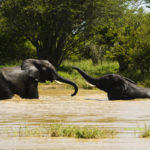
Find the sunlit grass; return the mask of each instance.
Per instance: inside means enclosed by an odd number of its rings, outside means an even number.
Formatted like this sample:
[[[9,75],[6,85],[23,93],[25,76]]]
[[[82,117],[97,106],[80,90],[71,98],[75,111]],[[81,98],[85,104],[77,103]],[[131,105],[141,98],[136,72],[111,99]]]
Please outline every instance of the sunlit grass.
[[[0,68],[9,67],[19,66],[22,62],[22,60],[18,60],[20,61],[15,61],[8,63],[6,63],[2,65],[0,65]]]
[[[66,72],[70,73],[74,72],[72,68],[72,66],[76,66],[82,69],[87,72],[87,73],[92,75],[96,77],[100,77],[102,75],[110,73],[115,73],[119,70],[118,69],[119,66],[117,62],[105,61],[102,63],[96,64],[98,65],[93,65],[92,61],[90,60],[84,60],[76,62],[67,60],[63,62],[60,69],[63,71],[68,71]]]
[[[106,74],[114,73],[118,73],[131,79],[141,86],[150,87],[150,77],[149,72],[146,74],[141,73],[140,70],[131,70],[129,69],[124,72],[120,73],[119,72],[119,66],[118,62],[114,61],[103,61],[102,63],[100,62],[96,65],[94,65],[90,59],[82,60],[75,61],[67,60],[63,61],[61,65],[58,70],[59,74],[66,78],[67,78],[77,83],[80,88],[88,89],[92,89],[92,87],[88,85],[78,72],[76,70],[72,69],[72,66],[76,66],[80,68],[93,77],[100,77]],[[7,64],[0,65],[0,68],[16,66],[21,64],[22,60],[18,61],[14,61]],[[71,86],[65,86],[68,87],[73,87]]]
[[[123,130],[128,131],[134,131],[135,134],[139,132],[141,132],[139,136],[141,138],[150,138],[150,127],[148,127],[145,123],[144,127],[128,127]]]
[[[60,74],[64,77],[69,79],[77,83],[79,87],[86,89],[92,89],[92,88],[83,78],[76,70],[72,69],[72,66],[76,66],[82,69],[83,70],[88,74],[93,77],[101,77],[103,75],[111,73],[117,73],[118,69],[119,66],[117,62],[114,62],[106,61],[102,63],[96,64],[98,65],[93,65],[92,61],[90,60],[84,60],[76,62],[71,61],[67,60],[63,62],[59,70],[59,74]]]
[[[146,124],[144,130],[144,131],[141,135],[142,138],[150,138],[150,126],[149,128]]]
[[[77,83],[80,88],[88,89],[92,89],[93,87],[90,86],[76,70],[72,69],[72,66],[76,66],[80,68],[86,72],[88,74],[94,77],[101,77],[103,75],[111,73],[117,73],[119,66],[117,62],[105,61],[102,63],[96,64],[98,65],[93,65],[92,61],[90,59],[88,60],[84,60],[74,61],[66,60],[63,62],[58,70],[59,74],[65,78],[69,79]],[[0,68],[5,67],[9,67],[16,66],[21,64],[21,61],[15,62],[14,60],[14,62],[10,64],[0,65]],[[46,84],[51,84],[51,82],[46,82]],[[68,86],[65,87],[73,87],[68,85]]]
[[[54,125],[43,126],[35,127],[21,126],[17,129],[16,130],[12,130],[10,136],[23,137],[69,137],[78,138],[91,139],[108,138],[112,138],[116,135],[116,131],[114,130],[107,129],[103,128],[93,127],[81,127],[77,126],[67,125],[66,126],[61,124],[52,124]]]
[[[68,126],[56,125],[51,128],[51,136],[54,137],[68,137],[83,138],[87,139],[100,138],[104,138],[113,137],[115,135],[115,131],[113,130],[104,129],[104,128],[102,129],[94,127],[90,128],[91,127],[82,127],[72,126]]]

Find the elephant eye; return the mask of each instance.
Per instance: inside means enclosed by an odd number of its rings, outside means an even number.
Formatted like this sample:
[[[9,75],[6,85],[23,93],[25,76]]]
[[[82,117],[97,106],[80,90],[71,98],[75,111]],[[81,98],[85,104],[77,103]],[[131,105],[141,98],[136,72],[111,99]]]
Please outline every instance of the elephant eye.
[[[42,67],[43,72],[44,71],[47,71],[47,68],[46,67]]]

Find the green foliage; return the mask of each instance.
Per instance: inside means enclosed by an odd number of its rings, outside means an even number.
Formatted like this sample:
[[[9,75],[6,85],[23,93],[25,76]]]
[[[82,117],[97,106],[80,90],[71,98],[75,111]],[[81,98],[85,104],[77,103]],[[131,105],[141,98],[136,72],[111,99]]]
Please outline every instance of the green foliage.
[[[56,67],[58,67],[64,59],[78,60],[87,59],[91,59],[94,65],[98,65],[101,62],[107,59],[117,61],[119,65],[119,72],[124,73],[131,71],[140,74],[148,74],[150,71],[150,54],[149,56],[150,42],[150,14],[146,14],[142,9],[136,10],[129,9],[134,0],[92,0],[78,0],[74,1],[62,0],[9,0],[4,0],[1,2],[0,13],[0,64],[14,60],[25,59],[31,57],[36,57],[42,59],[47,59]],[[144,0],[148,3],[150,1]]]
[[[9,28],[27,39],[36,47],[37,53],[38,58],[44,59],[48,59],[53,64],[57,67],[65,57],[65,53],[64,48],[69,36],[73,35],[73,31],[78,31],[82,28],[84,19],[86,21],[86,15],[85,17],[86,12],[91,5],[91,1],[87,0],[74,1],[62,0],[29,0],[31,1],[25,0],[4,0],[1,5],[1,11],[3,16],[6,20]]]
[[[78,61],[73,61],[67,60],[63,61],[63,62],[60,67],[58,71],[60,75],[73,81],[77,83],[80,88],[88,89],[92,89],[95,87],[90,86],[82,77],[78,72],[72,69],[72,66],[77,66],[82,69],[90,75],[94,77],[100,77],[106,74],[114,73],[118,74],[119,70],[119,65],[117,61],[103,61],[103,63],[100,63],[100,61],[97,65],[93,65],[92,61],[90,59],[88,60],[81,60],[80,62]],[[129,71],[129,69],[124,72],[119,75],[121,75],[129,78],[136,82],[138,85],[146,87],[150,87],[150,77],[149,73],[144,74],[142,73],[141,73],[140,69],[135,70],[131,69]],[[70,89],[70,86],[69,87]]]
[[[141,137],[144,138],[150,138],[150,128],[146,125],[145,124],[144,133],[141,134]]]
[[[93,11],[94,15],[95,13],[97,17],[93,19],[92,23],[89,24],[83,33],[83,38],[85,41],[85,46],[84,50],[82,50],[83,55],[81,55],[85,58],[91,58],[94,64],[97,64],[100,59],[101,63],[104,59],[104,56],[109,47],[109,45],[113,44],[113,40],[117,31],[113,29],[112,28],[112,24],[113,24],[119,20],[117,19],[122,17],[126,8],[127,4],[125,1],[121,1],[117,0],[118,1],[109,0],[105,0],[107,1],[95,1],[95,7]],[[110,31],[111,29],[111,33]]]
[[[113,40],[113,44],[114,43],[106,53],[106,57],[111,59],[114,60],[118,61],[119,65],[120,69],[119,67],[120,72],[124,72],[127,70],[138,70],[138,69],[143,73],[149,72],[150,66],[150,64],[148,60],[150,56],[148,53],[149,53],[150,46],[150,42],[149,31],[150,29],[148,25],[149,20],[149,16],[148,14],[144,14],[142,10],[140,10],[137,12],[128,11],[125,16],[121,19],[118,25],[120,24],[122,26],[114,26],[114,27],[117,32],[116,31],[116,36]],[[111,33],[111,30],[107,31]]]
[[[34,48],[32,48],[29,42],[24,39],[24,37],[21,37],[14,32],[15,31],[9,30],[11,29],[7,27],[6,20],[0,15],[1,19],[0,20],[0,64],[4,64],[10,62],[16,61],[21,59],[25,59],[30,57],[34,57],[35,55],[35,53]]]
[[[93,65],[92,61],[90,60],[81,60],[80,62],[78,61],[73,61],[65,60],[61,65],[59,69],[59,74],[66,78],[67,78],[77,83],[79,87],[86,89],[90,89],[94,88],[90,86],[87,83],[78,72],[72,69],[72,66],[77,66],[82,69],[90,75],[94,77],[99,77],[106,74],[113,73],[117,73],[119,67],[117,62],[106,61],[102,63],[98,63],[97,65]]]
[[[30,57],[35,57],[35,53],[34,49],[30,49],[32,48],[28,45],[26,45],[26,43],[23,39],[19,38],[21,39],[12,38],[9,34],[8,37],[5,33],[5,35],[0,34],[0,64],[11,63],[14,61],[16,61],[26,59]]]
[[[90,139],[107,138],[112,138],[116,135],[116,131],[114,130],[109,130],[104,128],[90,127],[82,127],[67,125],[67,126],[60,124],[53,124],[51,125],[41,126],[39,127],[29,128],[25,126],[26,127],[21,126],[19,130],[19,133],[14,133],[15,135],[19,135],[19,137],[44,137],[42,136],[49,137],[70,137],[79,138]]]
[[[108,47],[107,45],[106,38],[110,41],[105,35],[105,29],[108,30],[110,26],[109,24],[109,20],[112,19],[112,20],[116,20],[116,18],[121,17],[126,7],[126,0],[122,1],[118,0],[114,1],[115,0],[105,0],[107,1],[99,0],[96,0],[85,3],[85,5],[88,9],[84,12],[85,17],[82,23],[81,22],[81,27],[77,28],[74,30],[72,35],[70,35],[65,45],[65,50],[66,56],[74,60],[86,58],[85,59],[91,58],[94,64],[97,64],[99,60],[103,61],[104,56],[105,52]]]

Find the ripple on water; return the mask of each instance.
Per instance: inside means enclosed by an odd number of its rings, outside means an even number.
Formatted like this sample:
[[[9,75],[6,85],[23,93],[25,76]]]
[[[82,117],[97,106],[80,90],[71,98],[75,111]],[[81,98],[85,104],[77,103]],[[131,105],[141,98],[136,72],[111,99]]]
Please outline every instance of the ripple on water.
[[[26,99],[22,99],[16,96],[10,100],[0,101],[0,112],[1,116],[0,123],[0,134],[6,137],[12,135],[15,130],[19,130],[20,126],[36,127],[40,126],[44,124],[61,123],[68,125],[89,126],[93,126],[109,128],[117,130],[119,134],[116,136],[121,138],[110,139],[99,141],[99,139],[96,145],[95,141],[93,142],[85,142],[85,143],[71,139],[71,142],[69,139],[59,140],[66,145],[69,141],[76,148],[76,144],[79,144],[79,149],[82,149],[84,147],[88,149],[88,147],[92,149],[92,145],[99,148],[107,148],[104,146],[108,145],[113,147],[117,149],[117,141],[119,145],[120,144],[119,148],[124,150],[123,143],[129,144],[132,143],[134,148],[136,146],[135,142],[140,142],[136,145],[145,144],[145,146],[150,146],[146,140],[136,138],[142,133],[145,126],[150,126],[150,100],[146,99],[135,100],[127,101],[108,101],[106,93],[102,93],[97,90],[83,90],[75,96],[66,95],[66,93],[71,93],[73,90],[64,90],[64,94],[62,90],[60,94],[56,89],[50,93],[46,92],[46,94],[41,93],[39,99],[30,100]],[[53,143],[53,147],[60,148],[66,148],[66,146],[62,146],[61,142],[57,145],[58,139],[46,139],[51,141]],[[28,145],[31,141],[40,147],[41,145],[45,145],[49,146],[46,140],[41,144],[38,144],[39,138],[35,139],[30,138]],[[16,142],[16,146],[22,143],[23,137],[21,140],[13,138]],[[12,143],[9,138],[1,139],[6,144],[8,142]],[[71,149],[74,148],[67,146]],[[28,146],[24,144],[24,146]],[[138,150],[139,146],[136,150]]]

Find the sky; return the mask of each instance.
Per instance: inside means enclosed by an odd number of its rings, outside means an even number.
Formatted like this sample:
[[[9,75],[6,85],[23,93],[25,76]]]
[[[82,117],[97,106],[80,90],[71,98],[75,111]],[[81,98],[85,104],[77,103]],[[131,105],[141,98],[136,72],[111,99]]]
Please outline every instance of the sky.
[[[147,9],[146,4],[142,4],[144,5],[141,5],[144,9],[146,12],[150,12],[150,8],[148,8]]]

